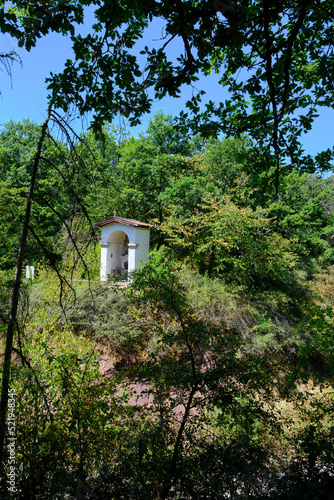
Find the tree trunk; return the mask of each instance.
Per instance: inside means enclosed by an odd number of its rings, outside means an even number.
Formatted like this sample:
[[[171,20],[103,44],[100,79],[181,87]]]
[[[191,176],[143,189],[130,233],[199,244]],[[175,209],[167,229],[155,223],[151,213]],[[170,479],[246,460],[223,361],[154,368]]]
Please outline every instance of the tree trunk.
[[[1,392],[0,411],[0,468],[3,466],[6,429],[6,419],[8,403],[8,397],[11,363],[11,359],[17,312],[24,256],[32,203],[36,179],[41,155],[42,145],[47,131],[48,123],[50,119],[50,109],[49,109],[45,120],[42,126],[35,157],[33,167],[28,195],[25,215],[18,254],[17,263],[11,301],[11,307],[8,321],[4,359],[3,368],[3,375]]]

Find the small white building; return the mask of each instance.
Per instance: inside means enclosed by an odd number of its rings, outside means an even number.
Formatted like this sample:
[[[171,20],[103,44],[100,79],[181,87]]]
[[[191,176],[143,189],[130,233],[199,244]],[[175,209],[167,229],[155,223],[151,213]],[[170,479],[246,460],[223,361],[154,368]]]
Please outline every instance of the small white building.
[[[136,220],[113,216],[112,218],[95,223],[93,227],[101,227],[101,256],[100,277],[101,281],[107,281],[109,277],[118,276],[127,273],[129,274],[140,267],[140,265],[148,260],[149,247],[150,243],[150,225]]]

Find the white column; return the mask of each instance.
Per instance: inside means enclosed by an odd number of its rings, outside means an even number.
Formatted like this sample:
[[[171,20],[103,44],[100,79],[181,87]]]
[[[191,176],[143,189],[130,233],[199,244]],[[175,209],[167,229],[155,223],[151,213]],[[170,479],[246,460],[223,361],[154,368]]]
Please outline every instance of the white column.
[[[108,267],[107,262],[108,264],[109,244],[107,243],[101,243],[101,254],[100,273],[100,280],[103,281],[107,281],[107,275]]]
[[[128,246],[128,272],[129,274],[136,269],[136,248],[139,246],[136,244],[129,243]]]

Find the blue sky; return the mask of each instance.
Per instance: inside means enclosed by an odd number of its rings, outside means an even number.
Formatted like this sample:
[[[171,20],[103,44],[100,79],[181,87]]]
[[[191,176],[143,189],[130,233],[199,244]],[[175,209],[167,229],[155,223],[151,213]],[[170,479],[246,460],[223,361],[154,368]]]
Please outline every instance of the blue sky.
[[[12,78],[9,77],[2,66],[0,76],[0,125],[4,124],[10,120],[20,121],[26,118],[41,124],[45,116],[47,105],[47,93],[45,81],[51,71],[55,73],[62,70],[65,60],[71,57],[71,50],[70,39],[57,34],[52,34],[39,40],[36,47],[32,49],[29,53],[22,49],[18,49],[9,35],[0,35],[2,52],[16,50],[21,57],[22,65],[15,63],[12,68]],[[314,124],[313,129],[303,139],[303,144],[306,152],[313,155],[322,150],[333,147],[334,143],[333,127],[334,115],[334,110],[324,109]],[[160,110],[175,116],[183,109],[186,101],[191,95],[192,90],[185,87],[181,99],[170,98],[154,103],[151,115],[143,118],[142,125],[135,128],[128,128],[132,136],[146,129],[150,117]],[[214,74],[199,83],[204,84],[207,94],[207,99],[222,100],[223,88],[217,84],[218,77]],[[160,32],[159,27],[156,33],[148,34],[148,44],[154,37],[159,38]],[[77,120],[77,130],[87,127],[89,123]]]

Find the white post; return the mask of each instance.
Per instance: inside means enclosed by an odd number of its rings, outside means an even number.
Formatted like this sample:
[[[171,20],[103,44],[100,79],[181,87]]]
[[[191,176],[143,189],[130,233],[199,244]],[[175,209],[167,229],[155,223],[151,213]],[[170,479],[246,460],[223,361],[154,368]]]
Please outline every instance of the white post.
[[[34,279],[34,268],[35,270],[34,266],[27,265],[26,268],[26,278],[29,279]]]
[[[108,262],[109,244],[107,243],[101,243],[101,259],[100,276],[100,280],[103,281],[107,281]]]
[[[135,270],[136,268],[136,249],[138,246],[137,244],[133,244],[129,243],[128,246],[128,274],[131,275],[131,272]]]

